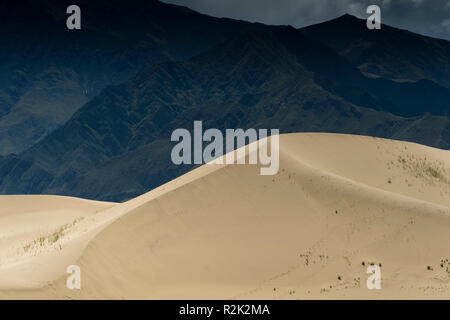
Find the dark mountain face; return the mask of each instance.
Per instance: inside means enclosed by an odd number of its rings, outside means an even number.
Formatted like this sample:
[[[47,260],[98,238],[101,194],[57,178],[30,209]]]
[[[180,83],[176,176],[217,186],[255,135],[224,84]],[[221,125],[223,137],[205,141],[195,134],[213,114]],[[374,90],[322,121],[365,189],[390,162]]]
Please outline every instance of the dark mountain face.
[[[450,123],[440,99],[430,103],[435,114],[424,114],[427,107],[418,103],[415,109],[408,108],[410,101],[402,101],[413,91],[426,100],[426,89],[448,98],[448,90],[430,81],[420,81],[416,83],[400,83],[383,79],[369,79],[343,57],[324,45],[312,40],[291,27],[262,28],[256,25],[205,52],[186,61],[155,64],[128,81],[116,86],[110,86],[76,112],[69,121],[33,147],[17,156],[8,156],[0,159],[0,192],[5,193],[55,193],[107,200],[124,200],[149,190],[193,168],[193,166],[174,166],[170,158],[170,151],[174,144],[170,142],[170,135],[175,128],[193,130],[193,120],[202,120],[204,128],[276,128],[283,132],[311,131],[353,133],[413,141],[450,149]],[[413,117],[406,118],[388,112],[395,111],[399,114],[414,113]]]
[[[73,2],[64,0],[21,0],[2,3],[0,13],[0,154],[17,153],[31,146],[70,118],[77,109],[94,97],[105,87],[125,81],[147,66],[164,61],[186,59],[203,51],[223,41],[239,30],[246,27],[248,23],[205,16],[183,7],[164,4],[155,0],[143,1],[93,1],[81,0],[76,3],[81,7],[82,30],[67,30],[66,25],[66,8]]]
[[[299,29],[303,33],[313,39],[320,41],[348,59],[354,65],[365,74],[372,77],[381,77],[401,81],[418,81],[422,79],[431,80],[450,89],[450,45],[449,41],[422,36],[408,31],[398,29],[385,25],[379,30],[369,30],[366,26],[366,21],[349,15],[345,15],[337,19]]]

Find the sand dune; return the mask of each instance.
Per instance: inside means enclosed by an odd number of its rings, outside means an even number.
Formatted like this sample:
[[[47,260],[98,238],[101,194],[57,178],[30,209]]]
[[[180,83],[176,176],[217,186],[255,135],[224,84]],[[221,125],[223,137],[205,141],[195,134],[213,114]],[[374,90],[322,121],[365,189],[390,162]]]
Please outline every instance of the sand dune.
[[[352,135],[301,134],[280,135],[280,170],[276,176],[261,176],[256,165],[205,165],[146,194],[121,204],[95,202],[64,197],[36,196],[2,196],[0,203],[0,298],[153,299],[169,298],[174,299],[227,299],[231,298],[254,299],[335,299],[450,298],[450,244],[447,240],[450,233],[450,152],[404,142]],[[372,263],[382,266],[382,290],[366,289],[366,267]],[[71,264],[80,265],[82,272],[82,290],[66,289],[66,267]]]
[[[31,195],[21,196],[0,196],[0,290],[13,289],[25,289],[45,286],[48,279],[53,279],[60,274],[59,270],[66,267],[66,263],[74,259],[74,252],[68,255],[67,260],[64,254],[59,254],[61,243],[61,237],[67,229],[114,205],[110,203],[58,196]],[[49,259],[53,260],[51,264],[46,263]],[[56,259],[50,258],[54,254]]]

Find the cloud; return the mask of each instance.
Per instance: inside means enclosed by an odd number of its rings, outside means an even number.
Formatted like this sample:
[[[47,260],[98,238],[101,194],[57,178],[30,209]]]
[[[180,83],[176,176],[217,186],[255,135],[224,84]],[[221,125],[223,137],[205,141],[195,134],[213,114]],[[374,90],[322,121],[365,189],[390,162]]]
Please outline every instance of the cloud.
[[[279,0],[275,1],[271,0],[163,0],[163,1],[187,6],[198,11],[209,15],[261,22],[268,24],[283,25],[287,24],[299,27],[317,23],[337,17],[345,13],[349,13],[361,17],[367,17],[366,10],[369,5],[375,4],[380,6],[382,11],[382,23],[432,36],[450,39],[450,33],[447,28],[443,28],[441,22],[449,17],[450,0]]]
[[[450,19],[446,19],[442,21],[442,25],[444,29],[445,31],[446,29],[446,32],[450,33]]]

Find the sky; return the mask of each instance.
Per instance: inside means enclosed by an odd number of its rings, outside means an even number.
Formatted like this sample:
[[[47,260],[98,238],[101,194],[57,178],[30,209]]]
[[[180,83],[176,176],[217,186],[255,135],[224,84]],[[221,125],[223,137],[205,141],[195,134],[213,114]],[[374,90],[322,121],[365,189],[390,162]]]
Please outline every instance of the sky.
[[[450,0],[162,0],[166,2],[182,5],[203,13],[218,17],[225,17],[269,24],[284,25],[291,25],[295,27],[300,27],[332,19],[347,13],[363,18],[368,17],[366,10],[369,5],[375,4],[381,7],[381,22],[396,27],[427,35],[450,40]]]

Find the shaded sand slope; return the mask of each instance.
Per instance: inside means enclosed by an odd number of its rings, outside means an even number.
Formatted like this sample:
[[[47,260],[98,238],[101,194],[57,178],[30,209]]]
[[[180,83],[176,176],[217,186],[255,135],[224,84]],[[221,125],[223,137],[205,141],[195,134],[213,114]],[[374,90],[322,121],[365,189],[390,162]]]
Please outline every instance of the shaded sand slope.
[[[86,223],[85,239],[96,236],[87,246],[77,263],[82,269],[82,290],[72,291],[65,288],[65,276],[43,288],[23,291],[11,290],[0,291],[0,297],[13,298],[176,298],[255,298],[278,299],[323,298],[450,298],[450,242],[450,152],[409,143],[359,136],[324,134],[291,134],[280,136],[280,171],[274,176],[259,176],[259,167],[250,165],[203,166],[149,193],[99,213],[96,224],[86,219],[79,224]],[[366,267],[372,263],[381,264],[383,290],[371,291],[366,288]],[[65,246],[76,240],[81,231],[75,230],[60,240]]]

